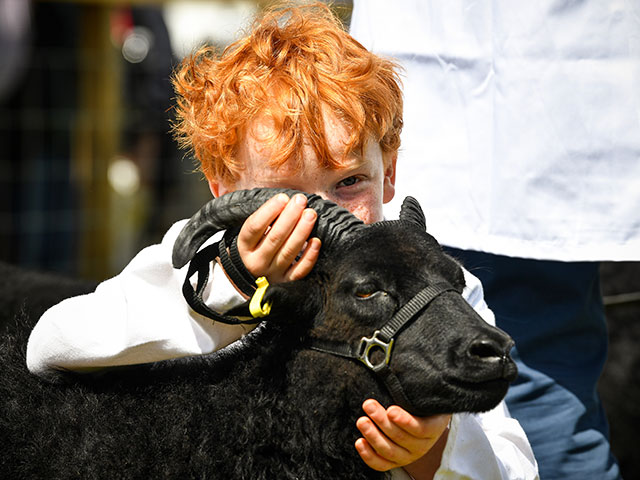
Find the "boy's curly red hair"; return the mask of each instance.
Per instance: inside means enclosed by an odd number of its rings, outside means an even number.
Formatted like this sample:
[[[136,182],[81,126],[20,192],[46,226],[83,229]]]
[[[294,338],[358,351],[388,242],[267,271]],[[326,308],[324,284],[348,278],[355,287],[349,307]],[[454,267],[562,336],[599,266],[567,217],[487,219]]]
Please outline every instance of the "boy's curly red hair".
[[[173,128],[181,145],[193,151],[207,179],[234,183],[242,167],[235,158],[236,149],[252,120],[259,116],[267,116],[275,133],[269,139],[272,155],[266,160],[274,168],[293,160],[292,165],[300,168],[302,144],[307,141],[324,167],[335,168],[341,164],[330,155],[324,128],[323,114],[326,108],[352,132],[344,153],[361,147],[370,134],[378,141],[384,153],[399,149],[402,124],[402,97],[397,64],[371,53],[344,31],[340,22],[325,4],[313,4],[266,11],[255,23],[249,34],[230,45],[219,56],[212,47],[204,47],[185,59],[174,74],[173,81],[177,97],[177,120]]]

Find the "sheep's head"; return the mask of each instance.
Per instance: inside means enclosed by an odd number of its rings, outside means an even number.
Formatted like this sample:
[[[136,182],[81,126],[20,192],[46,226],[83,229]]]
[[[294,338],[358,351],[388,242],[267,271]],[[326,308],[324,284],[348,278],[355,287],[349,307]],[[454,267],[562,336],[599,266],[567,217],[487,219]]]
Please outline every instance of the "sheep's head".
[[[281,312],[314,319],[306,336],[306,343],[310,348],[363,361],[363,375],[367,368],[385,384],[395,402],[418,415],[464,411],[477,412],[493,408],[505,396],[509,383],[515,379],[516,367],[509,355],[513,342],[505,333],[483,321],[461,296],[465,283],[463,272],[459,265],[444,253],[434,238],[426,233],[424,216],[416,201],[409,198],[405,201],[399,220],[365,225],[344,209],[311,194],[308,204],[319,212],[316,234],[323,240],[322,254],[312,273],[304,280],[269,287],[266,300],[274,303],[274,316]],[[210,202],[185,228],[174,249],[174,266],[185,265],[204,242],[216,231],[238,225],[279,189],[257,189],[232,194]]]

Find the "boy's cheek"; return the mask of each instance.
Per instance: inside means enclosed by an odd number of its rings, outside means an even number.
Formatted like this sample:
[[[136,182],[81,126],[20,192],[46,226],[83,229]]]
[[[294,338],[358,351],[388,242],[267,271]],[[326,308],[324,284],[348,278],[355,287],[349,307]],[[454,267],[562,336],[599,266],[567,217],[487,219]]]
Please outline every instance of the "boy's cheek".
[[[380,199],[371,197],[369,198],[354,202],[347,202],[340,204],[347,209],[358,218],[367,224],[368,224],[383,220],[382,207],[382,203]]]

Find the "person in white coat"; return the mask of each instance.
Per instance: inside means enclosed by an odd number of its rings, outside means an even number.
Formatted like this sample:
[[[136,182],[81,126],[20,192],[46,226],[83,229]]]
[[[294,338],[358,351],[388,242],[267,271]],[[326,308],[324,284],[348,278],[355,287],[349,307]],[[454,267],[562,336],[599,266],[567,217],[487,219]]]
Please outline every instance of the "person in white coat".
[[[397,182],[397,198],[412,194],[425,206],[429,231],[482,280],[487,302],[496,315],[497,325],[514,337],[520,376],[507,394],[507,405],[527,433],[539,464],[542,479],[617,479],[620,473],[609,447],[607,421],[595,388],[606,358],[607,344],[606,325],[599,286],[598,261],[640,260],[640,42],[640,5],[636,2],[586,0],[578,2],[547,0],[532,2],[454,0],[445,2],[416,0],[384,1],[355,1],[350,32],[373,52],[399,60],[404,69],[405,112]]]
[[[220,56],[207,47],[185,60],[175,75],[180,138],[196,154],[214,197],[239,189],[258,187],[287,187],[316,194],[344,206],[367,224],[383,219],[382,205],[394,197],[396,157],[402,123],[402,98],[395,64],[371,54],[342,29],[327,7],[321,4],[268,14]],[[243,327],[214,323],[190,309],[180,290],[186,271],[171,268],[171,250],[184,221],[176,223],[160,244],[143,249],[119,275],[100,284],[94,293],[66,300],[46,312],[33,330],[28,343],[27,364],[31,372],[47,377],[60,368],[77,370],[156,361],[183,356],[205,354],[228,346],[244,334]],[[434,478],[537,479],[536,459],[518,422],[509,417],[503,402],[493,411],[478,415],[442,415],[418,419],[396,405],[386,409],[371,398],[362,404],[365,415],[356,423],[363,436],[354,445],[365,463],[378,471],[393,470],[394,478]],[[266,276],[270,283],[299,279],[309,273],[319,253],[320,241],[309,237],[317,214],[306,206],[305,195],[276,195],[248,218],[237,237],[237,248],[245,268],[255,277]],[[219,265],[214,264],[204,296],[205,302],[221,314],[247,298],[231,283]],[[466,297],[487,321],[494,322],[477,280],[467,273]]]

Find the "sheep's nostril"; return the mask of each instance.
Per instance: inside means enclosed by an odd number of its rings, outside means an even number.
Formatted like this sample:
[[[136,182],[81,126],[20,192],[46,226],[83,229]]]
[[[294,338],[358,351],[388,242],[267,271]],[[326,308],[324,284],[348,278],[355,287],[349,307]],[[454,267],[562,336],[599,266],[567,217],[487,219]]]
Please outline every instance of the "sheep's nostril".
[[[481,338],[473,341],[470,346],[468,352],[470,356],[478,358],[482,360],[500,360],[508,354],[505,348],[495,341],[488,338]]]

